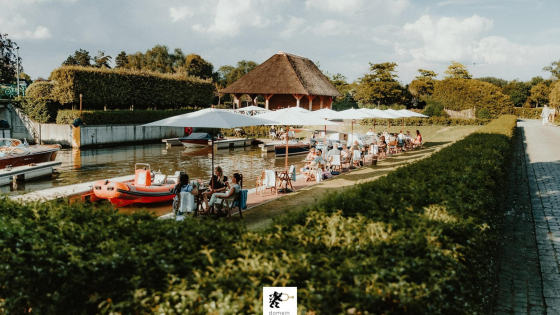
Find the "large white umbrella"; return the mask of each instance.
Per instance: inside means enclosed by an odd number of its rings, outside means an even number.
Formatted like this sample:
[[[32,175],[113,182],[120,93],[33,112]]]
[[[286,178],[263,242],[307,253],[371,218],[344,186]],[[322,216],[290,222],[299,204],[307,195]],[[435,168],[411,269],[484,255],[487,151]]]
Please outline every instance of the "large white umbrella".
[[[269,110],[264,108],[252,105],[251,106],[239,108],[240,109],[235,109],[232,111],[237,112],[251,112],[253,115],[256,114],[260,113],[269,112]]]
[[[404,109],[400,109],[402,110],[396,111],[402,113],[404,116],[404,114],[409,115],[406,117],[421,118],[429,118],[429,116],[414,112],[415,111],[411,111]],[[403,117],[403,132],[405,128],[405,122]]]
[[[326,108],[315,111],[313,111],[310,113],[317,117],[330,120],[333,119],[341,119],[341,112],[332,110],[333,109]],[[328,147],[327,146],[326,137],[326,126],[325,124],[324,148]]]
[[[357,109],[351,108],[346,110],[339,112],[340,116],[340,119],[344,119],[351,120],[351,128],[352,132],[351,134],[352,136],[351,141],[349,138],[350,146],[353,144],[354,139],[353,126],[354,120],[358,120],[370,118],[374,118],[375,116],[367,112]]]
[[[189,127],[212,128],[212,173],[214,169],[214,128],[225,128],[229,129],[233,128],[249,126],[274,124],[274,122],[266,119],[236,113],[226,110],[212,108],[208,108],[198,111],[171,117],[142,125],[146,127],[157,126],[184,127]]]
[[[290,125],[309,125],[307,126],[316,125],[336,125],[338,124],[320,118],[314,115],[308,110],[304,109],[300,107],[290,107],[292,108],[287,108],[269,112],[255,116],[253,117],[266,119],[275,122],[266,124],[269,125],[275,124],[282,125],[286,125],[286,130],[287,134],[286,139],[286,150],[285,165],[287,171],[288,169],[288,159],[289,135],[288,131]]]

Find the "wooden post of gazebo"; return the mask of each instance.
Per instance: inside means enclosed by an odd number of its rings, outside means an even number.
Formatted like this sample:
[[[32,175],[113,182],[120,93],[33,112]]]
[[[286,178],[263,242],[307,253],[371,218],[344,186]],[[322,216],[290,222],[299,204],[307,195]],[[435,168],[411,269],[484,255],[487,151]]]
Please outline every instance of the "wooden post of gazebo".
[[[309,100],[309,111],[312,111],[312,103],[313,99],[317,96],[315,95],[307,95],[307,96]]]
[[[297,105],[295,106],[300,107],[300,99],[305,95],[301,94],[292,94],[296,99],[297,101]]]
[[[330,108],[332,111],[333,97],[332,96],[328,97],[330,98]]]
[[[267,109],[269,109],[269,99],[275,94],[264,94],[265,102],[265,109],[269,110]]]
[[[234,96],[234,109],[238,109],[241,108],[241,96],[242,98],[243,94],[233,94]]]
[[[323,109],[323,100],[325,98],[321,95],[319,95],[320,101],[320,109]]]

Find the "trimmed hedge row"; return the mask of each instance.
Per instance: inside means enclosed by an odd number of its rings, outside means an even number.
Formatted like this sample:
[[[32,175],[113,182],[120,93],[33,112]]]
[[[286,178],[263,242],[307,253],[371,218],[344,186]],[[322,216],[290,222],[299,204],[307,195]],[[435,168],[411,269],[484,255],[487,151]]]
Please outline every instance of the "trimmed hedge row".
[[[445,108],[458,111],[477,107],[477,118],[498,118],[500,115],[513,114],[513,104],[508,95],[503,94],[500,88],[490,83],[469,79],[444,79],[446,80],[436,81],[434,88],[433,99],[442,102]]]
[[[56,68],[51,74],[49,79],[55,82],[51,97],[62,104],[79,104],[79,95],[83,93],[83,108],[92,109],[103,109],[105,105],[110,109],[128,109],[133,105],[135,109],[146,109],[150,108],[165,109],[175,109],[188,106],[207,106],[211,103],[214,92],[214,87],[211,81],[189,76],[180,73],[174,74],[162,74],[154,72],[123,70],[116,70],[100,68],[71,66]]]
[[[146,214],[123,215],[110,210],[54,202],[22,205],[3,197],[0,203],[0,306],[9,313],[24,312],[32,307],[34,313],[125,314],[262,314],[262,286],[298,286],[298,305],[302,314],[312,311],[322,314],[362,313],[377,314],[475,314],[488,309],[495,266],[496,238],[503,215],[503,206],[516,116],[503,116],[462,140],[435,153],[431,157],[401,168],[376,181],[353,186],[340,193],[334,193],[308,207],[292,212],[264,231],[249,232],[240,224],[191,220],[180,222],[156,219]]]
[[[195,109],[169,110],[165,111],[161,110],[157,111],[149,110],[119,111],[82,111],[81,117],[84,123],[88,125],[126,124],[143,124],[178,115],[184,114],[195,111]],[[56,119],[56,124],[71,124],[76,118],[80,118],[80,110],[59,110]]]
[[[513,109],[515,114],[518,118],[527,119],[541,119],[542,108],[531,108],[517,107]]]
[[[447,126],[470,125],[484,125],[490,122],[490,119],[472,119],[452,118],[444,117],[435,116],[427,118],[404,118],[405,126],[423,126],[438,125]],[[388,126],[390,120],[391,126],[397,127],[402,126],[403,122],[402,119],[375,119],[375,125],[378,126]],[[364,119],[360,121],[360,125],[373,126],[374,120],[372,119]]]

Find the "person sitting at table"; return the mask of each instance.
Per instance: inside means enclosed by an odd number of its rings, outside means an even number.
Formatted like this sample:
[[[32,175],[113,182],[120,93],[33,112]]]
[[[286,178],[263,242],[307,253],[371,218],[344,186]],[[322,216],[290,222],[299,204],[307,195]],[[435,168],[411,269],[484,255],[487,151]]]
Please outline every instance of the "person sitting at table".
[[[232,177],[232,184],[227,192],[223,193],[219,193],[213,194],[208,204],[209,207],[213,207],[216,203],[222,204],[223,200],[223,199],[232,198],[235,193],[239,193],[241,189],[241,180],[242,182],[241,175],[238,173],[234,173]]]
[[[320,149],[316,149],[318,150],[315,150],[315,158],[307,164],[307,165],[300,169],[300,172],[306,174],[313,166],[317,165],[317,167],[322,168],[326,165],[326,163],[322,156],[322,152]]]
[[[413,145],[418,146],[422,144],[422,137],[419,131],[420,130],[416,130],[416,135],[417,133],[416,140],[415,138],[412,142]]]
[[[274,125],[272,125],[269,132],[270,139],[276,139],[276,130]]]
[[[386,156],[387,143],[385,138],[386,137],[382,135],[378,143],[378,149],[379,153],[378,153],[380,158],[383,158],[380,156]]]
[[[180,175],[177,185],[173,188],[173,192],[176,196],[174,197],[173,202],[172,208],[174,213],[178,215],[182,215],[184,214],[179,212],[180,202],[180,196],[181,192],[190,192],[192,195],[197,196],[198,194],[198,189],[192,186],[189,181],[189,175],[185,173],[184,173]]]
[[[356,150],[360,150],[360,148],[359,144],[357,140],[355,140],[351,148],[351,152],[354,152]]]
[[[315,147],[311,147],[310,150],[310,151],[306,157],[304,161],[309,162],[314,160],[316,155],[315,152],[316,151]]]
[[[338,144],[336,143],[334,143],[334,147],[330,150],[327,153],[325,157],[325,158],[327,162],[331,162],[332,158],[332,156],[336,155],[340,156],[341,155],[341,151],[338,148]]]
[[[372,130],[372,128],[369,128],[368,132],[365,134],[368,136],[373,136],[374,134]]]
[[[208,190],[202,193],[203,197],[203,204],[207,210],[209,208],[208,201],[211,196],[216,193],[222,193],[226,190],[228,185],[227,181],[227,177],[223,175],[223,171],[221,167],[217,166],[214,170],[214,174],[208,185]]]

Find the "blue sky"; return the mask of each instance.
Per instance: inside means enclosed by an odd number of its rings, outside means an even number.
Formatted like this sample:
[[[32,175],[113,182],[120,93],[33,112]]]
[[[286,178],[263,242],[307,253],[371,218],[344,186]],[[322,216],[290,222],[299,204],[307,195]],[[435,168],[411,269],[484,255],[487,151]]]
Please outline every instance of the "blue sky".
[[[78,48],[89,50],[92,56],[101,50],[114,57],[123,50],[128,53],[143,52],[157,44],[167,45],[170,49],[181,48],[185,54],[196,53],[213,63],[215,69],[223,65],[232,65],[243,59],[261,63],[280,50],[304,56],[319,62],[322,70],[345,75],[351,82],[368,71],[368,63],[397,62],[399,79],[405,84],[411,81],[419,68],[434,70],[443,77],[443,72],[452,60],[465,64],[475,77],[494,76],[509,80],[518,79],[527,80],[535,76],[550,76],[541,69],[555,60],[560,60],[560,25],[558,21],[560,1],[492,0],[452,0],[430,1],[393,0],[228,0],[183,1],[170,0],[0,0],[0,32],[6,33],[19,44],[25,70],[32,78],[45,77]]]

